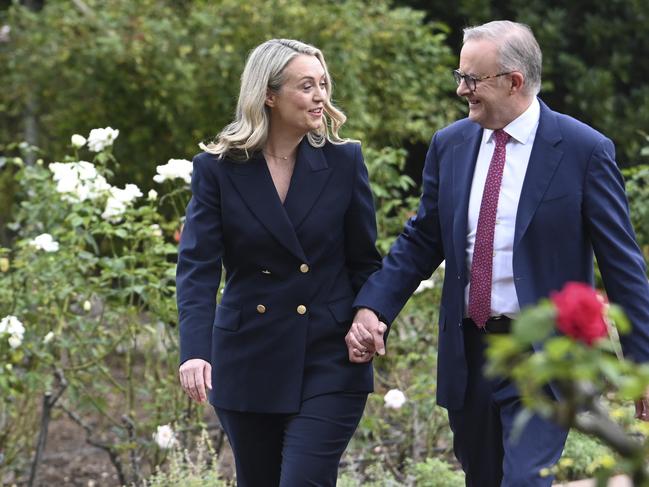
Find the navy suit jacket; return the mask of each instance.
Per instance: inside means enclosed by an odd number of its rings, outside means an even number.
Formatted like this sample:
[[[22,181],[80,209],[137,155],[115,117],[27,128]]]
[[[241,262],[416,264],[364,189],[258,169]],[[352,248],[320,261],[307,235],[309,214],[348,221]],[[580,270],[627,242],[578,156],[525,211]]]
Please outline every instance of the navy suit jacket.
[[[272,413],[298,412],[302,399],[323,393],[342,391],[370,392],[374,386],[371,364],[353,364],[349,362],[344,337],[351,323],[353,298],[369,275],[380,266],[380,256],[375,248],[376,228],[372,196],[359,144],[326,145],[320,149],[310,146],[305,138],[299,146],[296,163],[285,202],[281,203],[264,159],[260,154],[243,163],[205,153],[198,154],[193,161],[192,191],[180,244],[177,272],[177,296],[179,315],[181,362],[196,357],[212,364],[212,390],[208,398],[214,406],[231,410]],[[221,300],[215,303],[223,266],[225,270],[225,283]]]
[[[633,326],[632,334],[622,337],[622,345],[627,355],[638,361],[649,361],[649,288],[645,265],[631,226],[623,181],[615,162],[613,143],[599,132],[572,118],[553,111],[541,102],[540,120],[517,210],[513,254],[513,273],[520,308],[534,304],[569,281],[594,282],[593,251],[596,256],[609,299],[623,307]],[[394,319],[421,280],[429,277],[442,261],[446,260],[439,324],[438,378],[437,401],[449,409],[462,409],[466,390],[467,370],[463,340],[464,294],[468,279],[466,264],[467,215],[471,184],[483,131],[479,125],[466,118],[445,128],[434,135],[427,154],[423,176],[423,191],[418,212],[407,224],[384,260],[382,269],[370,278],[359,294],[353,306],[371,308],[390,321]]]

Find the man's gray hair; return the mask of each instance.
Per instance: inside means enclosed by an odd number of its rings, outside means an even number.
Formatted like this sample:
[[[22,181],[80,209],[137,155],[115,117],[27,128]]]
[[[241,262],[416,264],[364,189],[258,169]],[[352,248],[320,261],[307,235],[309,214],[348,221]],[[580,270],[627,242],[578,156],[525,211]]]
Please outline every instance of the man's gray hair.
[[[464,43],[471,40],[488,40],[493,42],[498,46],[500,61],[502,71],[520,71],[525,77],[525,93],[529,95],[535,95],[539,93],[541,86],[542,62],[542,52],[529,26],[519,23],[502,20],[500,21],[493,21],[482,25],[465,28],[463,40]]]

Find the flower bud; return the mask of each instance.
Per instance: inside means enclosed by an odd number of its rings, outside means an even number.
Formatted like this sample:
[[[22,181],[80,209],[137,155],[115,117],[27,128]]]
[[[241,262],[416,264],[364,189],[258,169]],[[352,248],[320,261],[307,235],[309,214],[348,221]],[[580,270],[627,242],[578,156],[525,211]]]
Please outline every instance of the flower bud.
[[[71,138],[71,142],[72,146],[76,148],[80,148],[84,146],[87,142],[86,138],[81,135],[77,134],[73,134]]]

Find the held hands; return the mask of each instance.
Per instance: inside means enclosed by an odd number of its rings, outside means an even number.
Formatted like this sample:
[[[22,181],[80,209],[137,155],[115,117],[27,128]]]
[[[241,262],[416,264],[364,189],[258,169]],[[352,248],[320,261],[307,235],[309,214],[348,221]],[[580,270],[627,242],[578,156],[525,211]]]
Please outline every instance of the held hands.
[[[387,329],[387,325],[379,320],[377,316],[372,310],[365,308],[359,309],[354,318],[350,329],[345,338],[348,350],[349,360],[354,363],[364,363],[368,362],[373,358],[375,354],[381,355],[385,355],[384,334]]]
[[[191,359],[184,362],[179,369],[179,376],[182,388],[190,398],[197,402],[203,403],[207,398],[206,388],[212,390],[211,377],[211,365],[207,361],[200,359]]]
[[[642,399],[636,401],[635,405],[636,409],[635,418],[639,419],[642,421],[649,422],[649,390],[646,390],[644,396]]]

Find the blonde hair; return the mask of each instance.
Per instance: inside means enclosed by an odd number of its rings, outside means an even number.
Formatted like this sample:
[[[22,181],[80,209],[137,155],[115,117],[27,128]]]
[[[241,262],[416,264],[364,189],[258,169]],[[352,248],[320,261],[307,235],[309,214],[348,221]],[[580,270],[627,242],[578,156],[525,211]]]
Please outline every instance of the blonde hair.
[[[320,50],[300,41],[284,39],[272,39],[261,44],[250,53],[241,77],[241,84],[235,119],[222,130],[210,144],[198,144],[201,149],[212,154],[233,156],[239,159],[250,159],[250,153],[260,151],[266,143],[270,122],[270,109],[265,103],[268,88],[277,93],[285,80],[283,73],[286,66],[292,59],[301,54],[315,56],[323,67],[327,81],[327,98],[324,102],[323,118],[324,122],[319,129],[307,133],[308,142],[314,147],[322,147],[326,141],[339,144],[347,141],[338,136],[339,129],[346,122],[346,116],[331,103],[332,85],[324,57]]]

